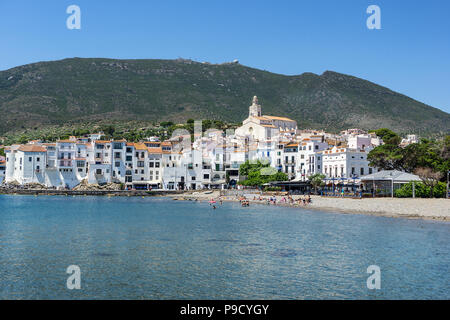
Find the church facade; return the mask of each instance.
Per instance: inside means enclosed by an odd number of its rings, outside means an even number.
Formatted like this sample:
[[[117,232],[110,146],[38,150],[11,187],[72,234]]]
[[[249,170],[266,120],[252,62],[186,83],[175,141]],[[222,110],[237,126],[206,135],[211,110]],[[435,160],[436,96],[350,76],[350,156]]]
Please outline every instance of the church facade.
[[[235,130],[236,136],[244,138],[245,137],[250,137],[254,140],[259,141],[265,141],[272,140],[280,134],[280,132],[292,131],[297,129],[297,121],[284,117],[262,115],[262,109],[258,102],[258,98],[254,96],[252,104],[249,108],[249,117],[243,121],[243,125]]]

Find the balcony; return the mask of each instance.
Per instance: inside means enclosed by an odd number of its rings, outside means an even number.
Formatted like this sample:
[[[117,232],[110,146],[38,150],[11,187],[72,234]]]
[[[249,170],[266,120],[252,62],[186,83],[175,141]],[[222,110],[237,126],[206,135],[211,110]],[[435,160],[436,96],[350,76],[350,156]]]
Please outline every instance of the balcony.
[[[72,161],[59,161],[59,167],[72,167]]]
[[[225,183],[225,173],[221,174],[214,174],[211,178],[211,182],[216,183]]]
[[[90,164],[99,165],[110,165],[112,164],[108,161],[95,161],[93,162],[89,162]]]

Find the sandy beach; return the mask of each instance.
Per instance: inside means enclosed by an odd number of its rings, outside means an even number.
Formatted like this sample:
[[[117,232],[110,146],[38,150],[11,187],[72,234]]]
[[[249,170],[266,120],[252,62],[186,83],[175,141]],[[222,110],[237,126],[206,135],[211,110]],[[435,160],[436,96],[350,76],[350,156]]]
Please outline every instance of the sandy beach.
[[[340,198],[332,198],[316,196],[311,196],[312,202],[305,206],[296,204],[288,204],[281,201],[284,196],[277,196],[277,205],[298,207],[303,208],[337,212],[345,214],[364,214],[391,217],[399,218],[426,219],[446,221],[450,221],[450,200],[444,199],[413,199],[391,198],[366,198],[362,199]],[[180,200],[189,200],[208,201],[212,198],[218,200],[220,196],[219,190],[212,193],[199,192],[197,193],[188,193],[172,197],[175,199]],[[222,196],[223,201],[239,201],[238,197],[228,196]],[[259,203],[266,204],[266,200],[261,201],[253,200],[253,196],[247,197],[251,204]],[[293,200],[304,197],[295,195],[293,196]],[[271,197],[267,195],[261,198],[267,199]]]

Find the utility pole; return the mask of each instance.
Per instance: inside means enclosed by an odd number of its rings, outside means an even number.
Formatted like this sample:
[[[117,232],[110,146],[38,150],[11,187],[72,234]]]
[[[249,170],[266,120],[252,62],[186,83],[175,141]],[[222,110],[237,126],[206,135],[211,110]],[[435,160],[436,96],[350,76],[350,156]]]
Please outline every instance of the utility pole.
[[[391,197],[394,198],[394,180],[395,179],[391,178],[392,183],[391,186]]]
[[[449,199],[449,190],[450,192],[449,187],[449,178],[450,170],[448,171],[447,172],[447,186],[446,190],[447,188],[446,198]]]
[[[375,176],[373,176],[373,193],[372,191],[373,195],[373,198],[375,198],[376,191]]]

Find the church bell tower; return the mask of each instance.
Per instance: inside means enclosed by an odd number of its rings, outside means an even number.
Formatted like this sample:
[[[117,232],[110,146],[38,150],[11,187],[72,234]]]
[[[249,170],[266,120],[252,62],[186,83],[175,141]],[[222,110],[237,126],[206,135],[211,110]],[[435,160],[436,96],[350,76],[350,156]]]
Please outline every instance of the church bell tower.
[[[260,117],[261,115],[261,107],[258,103],[258,99],[257,96],[254,96],[252,104],[249,108],[249,116],[252,117]]]

